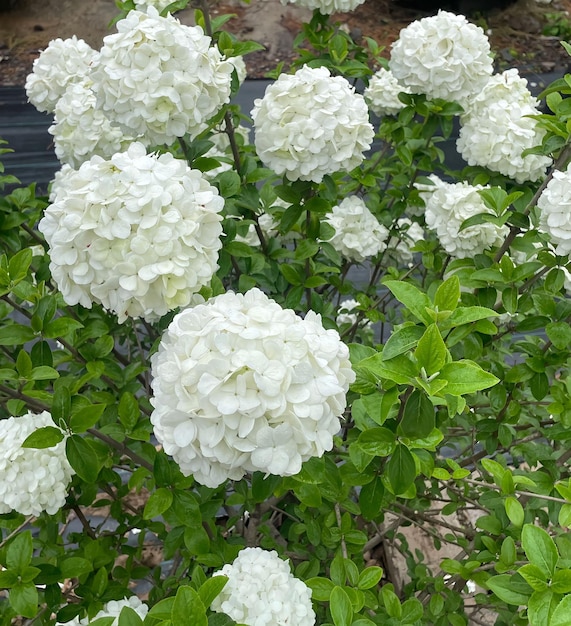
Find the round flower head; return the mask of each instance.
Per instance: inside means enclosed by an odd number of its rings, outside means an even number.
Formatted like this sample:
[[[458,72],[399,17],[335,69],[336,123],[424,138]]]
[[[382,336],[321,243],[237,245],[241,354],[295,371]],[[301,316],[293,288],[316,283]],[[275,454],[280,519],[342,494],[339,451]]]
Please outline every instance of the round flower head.
[[[538,200],[537,205],[541,211],[540,214],[539,231],[549,234],[551,242],[555,247],[555,254],[563,256],[571,254],[571,169],[569,165],[565,171],[554,171],[552,176]]]
[[[56,626],[87,626],[96,620],[107,617],[111,617],[115,618],[110,626],[117,626],[120,614],[124,607],[128,607],[134,610],[141,619],[145,618],[148,612],[148,606],[141,601],[138,597],[134,596],[119,601],[113,600],[107,602],[101,610],[91,619],[86,617],[81,619],[77,617],[65,623],[56,623]]]
[[[28,436],[40,428],[48,426],[55,427],[49,413],[44,411],[40,414],[27,413],[26,415],[0,420],[0,515],[14,510],[24,515],[39,515],[43,510],[52,516],[65,504],[68,486],[74,472],[67,459],[65,449],[65,439],[52,447],[41,449],[23,448],[22,444]]]
[[[335,229],[335,234],[329,241],[340,253],[344,258],[362,263],[366,258],[374,256],[386,248],[386,240],[388,236],[388,231],[375,217],[369,210],[362,199],[357,196],[348,196],[338,206],[334,206],[331,214],[325,217],[325,221]]]
[[[67,170],[55,183],[52,189],[52,202],[38,226],[49,246],[52,274],[66,302],[71,305],[79,303],[88,308],[95,302],[114,312],[121,323],[128,317],[142,317],[151,322],[175,308],[189,304],[191,297],[210,281],[216,268],[222,230],[220,213],[224,201],[198,170],[191,170],[184,161],[175,158],[170,154],[147,154],[142,143],[132,143],[126,152],[118,153],[107,161],[97,156],[82,164],[78,170]]]
[[[519,183],[527,181],[535,181],[544,176],[546,169],[552,160],[545,156],[531,154],[523,157],[522,151],[540,145],[545,134],[545,130],[538,127],[537,121],[530,116],[539,114],[537,99],[532,96],[527,87],[527,81],[520,77],[516,68],[493,76],[479,94],[472,97],[466,107],[466,114],[461,116],[461,127],[456,146],[463,158],[472,166],[476,165],[485,167],[514,179]]]
[[[290,181],[301,180],[321,182],[324,175],[340,171],[350,171],[359,165],[364,157],[363,153],[370,147],[374,135],[373,128],[368,119],[368,110],[363,97],[355,92],[346,79],[340,76],[332,77],[326,67],[312,68],[305,66],[292,75],[283,74],[267,88],[263,98],[255,100],[251,114],[254,121],[256,150],[263,163],[279,175],[285,174]]]
[[[351,12],[357,7],[365,2],[365,0],[280,0],[283,5],[290,3],[313,11],[316,9],[323,15],[330,15],[339,12]]]
[[[218,48],[211,46],[211,41],[198,26],[185,26],[172,16],[160,17],[154,7],[149,7],[146,12],[132,11],[117,24],[117,33],[105,37],[98,61],[93,70],[94,88],[98,98],[98,104],[112,121],[123,126],[127,134],[142,137],[147,145],[166,144],[187,133],[194,136],[203,130],[205,122],[229,101],[233,64],[224,60]]]
[[[379,116],[388,115],[396,115],[406,105],[398,99],[399,93],[410,93],[409,89],[399,84],[393,73],[385,68],[382,68],[374,74],[364,92],[365,99],[371,111]]]
[[[331,449],[334,435],[340,428],[339,418],[346,407],[346,391],[355,378],[348,359],[348,350],[336,331],[323,329],[320,316],[310,311],[303,320],[291,310],[282,308],[257,288],[244,294],[226,293],[211,299],[205,304],[186,309],[174,317],[151,361],[154,397],[150,400],[155,408],[151,417],[155,434],[167,453],[172,455],[185,475],[193,475],[197,481],[211,487],[217,486],[227,479],[238,480],[247,472],[259,471],[282,476],[294,475],[300,471],[302,462]]]
[[[424,239],[425,234],[423,228],[416,222],[412,222],[407,218],[402,218],[397,221],[396,227],[397,232],[391,236],[387,244],[387,257],[401,267],[409,265],[413,259],[413,253],[411,249],[415,244]]]
[[[56,103],[66,90],[69,84],[83,79],[90,71],[92,65],[98,54],[83,40],[75,36],[64,40],[60,38],[51,41],[48,46],[33,63],[32,73],[28,75],[25,85],[27,97],[37,110],[43,112],[53,113]]]
[[[442,248],[451,256],[455,258],[466,258],[483,252],[495,246],[501,245],[510,230],[505,226],[500,227],[488,222],[468,227],[460,231],[461,224],[467,219],[478,214],[491,212],[486,206],[478,191],[485,188],[479,185],[472,186],[464,182],[451,184],[441,181],[437,176],[429,176],[436,186],[417,185],[426,204],[425,215],[427,227],[435,231]]]
[[[53,135],[56,155],[61,162],[77,168],[85,161],[96,155],[108,158],[126,148],[133,139],[124,136],[123,132],[117,127],[112,126],[107,117],[96,106],[96,97],[91,87],[92,83],[89,79],[85,79],[80,82],[70,84],[56,104],[54,123],[49,127],[48,132]]]
[[[281,559],[275,551],[267,551],[258,547],[242,549],[232,564],[227,564],[213,575],[225,575],[228,579],[226,585],[212,603],[210,609],[216,612],[224,613],[237,622],[249,626],[314,626],[316,617],[311,602],[311,590],[305,583],[292,575],[289,563]]]
[[[415,21],[401,31],[398,39],[392,46],[390,61],[391,70],[398,82],[410,89],[412,93],[426,94],[430,98],[440,98],[461,104],[473,94],[479,93],[491,75],[493,70],[489,41],[481,28],[469,23],[465,17],[444,11],[439,11],[437,15]]]

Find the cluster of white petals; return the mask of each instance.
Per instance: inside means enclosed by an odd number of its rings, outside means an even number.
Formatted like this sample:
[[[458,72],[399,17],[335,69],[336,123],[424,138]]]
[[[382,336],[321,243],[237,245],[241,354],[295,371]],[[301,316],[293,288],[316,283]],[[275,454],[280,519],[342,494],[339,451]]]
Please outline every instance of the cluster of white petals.
[[[540,210],[539,230],[549,235],[551,242],[554,246],[556,255],[564,256],[571,253],[571,165],[564,171],[555,170],[538,200],[537,205]]]
[[[339,76],[333,77],[326,67],[312,68],[305,66],[292,75],[283,74],[272,84],[268,86],[262,99],[256,99],[251,113],[255,129],[255,144],[258,155],[265,165],[280,175],[284,174],[290,181],[303,180],[321,182],[324,175],[340,171],[350,171],[361,163],[373,140],[374,132],[368,118],[369,112],[363,96],[357,93],[345,78]]]
[[[145,11],[150,7],[153,7],[160,13],[170,5],[175,0],[134,0],[136,10]]]
[[[407,266],[413,261],[413,253],[411,248],[424,239],[425,235],[424,230],[417,222],[413,222],[407,218],[402,218],[397,221],[396,226],[397,233],[393,234],[390,238],[387,244],[387,253],[388,258],[399,266]]]
[[[147,154],[143,144],[133,142],[125,152],[115,154],[108,162],[97,155],[81,165],[78,170],[66,169],[52,187],[52,202],[38,226],[49,246],[51,272],[66,302],[72,305],[79,303],[88,308],[95,302],[116,313],[121,323],[128,317],[142,317],[151,322],[172,309],[189,304],[191,297],[210,281],[216,270],[222,230],[220,213],[223,207],[223,200],[198,170],[191,170],[185,162],[175,158],[169,153],[161,155]]]
[[[367,207],[363,199],[357,196],[348,196],[339,205],[332,207],[332,213],[325,216],[324,221],[332,226],[336,232],[329,241],[342,256],[352,261],[363,262],[366,258],[374,256],[385,249],[389,231],[380,223]]]
[[[410,93],[410,89],[399,84],[393,73],[389,69],[381,68],[371,78],[368,85],[364,91],[364,97],[371,111],[379,116],[390,115],[396,115],[406,105],[398,99],[399,93]]]
[[[433,174],[429,178],[434,182],[434,186],[424,185],[417,185],[425,202],[425,216],[427,227],[434,230],[443,249],[451,256],[455,258],[466,258],[483,252],[495,246],[501,245],[510,230],[504,225],[499,227],[489,222],[471,226],[460,231],[461,224],[467,219],[478,214],[492,212],[486,206],[478,191],[485,188],[481,185],[473,186],[465,182],[453,183],[446,183]]]
[[[357,7],[365,2],[365,0],[280,0],[284,6],[289,3],[314,11],[316,8],[322,15],[330,15],[339,12],[351,12]]]
[[[49,413],[45,411],[40,414],[28,413],[22,416],[0,420],[0,515],[14,510],[24,515],[39,515],[43,510],[52,516],[65,504],[67,489],[74,472],[66,457],[65,439],[52,447],[41,449],[21,447],[26,438],[38,429],[48,426],[55,427]]]
[[[106,36],[92,75],[99,106],[113,122],[122,125],[126,133],[143,138],[147,145],[169,143],[189,132],[193,136],[203,130],[205,122],[229,101],[233,65],[224,59],[217,47],[211,45],[211,41],[199,26],[185,26],[172,16],[160,17],[154,7],[149,7],[146,12],[132,11],[117,24],[117,33]]]
[[[228,615],[236,622],[248,626],[314,626],[316,617],[311,602],[311,589],[303,582],[292,575],[289,563],[281,559],[275,551],[267,551],[258,547],[242,549],[233,563],[224,565],[222,569],[213,575],[225,575],[229,579],[221,592],[211,604],[211,610]]]
[[[118,152],[124,150],[133,139],[125,136],[121,129],[113,125],[101,110],[97,108],[96,97],[89,79],[84,80],[70,84],[55,106],[54,123],[49,127],[48,132],[53,135],[56,155],[61,162],[76,168],[93,156],[97,155],[107,158]]]
[[[98,55],[85,41],[74,36],[64,40],[60,38],[52,40],[33,63],[32,72],[27,76],[25,87],[28,99],[35,106],[38,111],[53,113],[56,103],[66,90],[69,84],[79,81],[88,75],[94,62]]]
[[[355,378],[348,358],[349,352],[336,331],[323,329],[320,316],[310,310],[303,320],[291,310],[283,308],[258,289],[253,289],[244,294],[226,293],[177,314],[163,335],[158,351],[152,357],[154,408],[151,418],[155,434],[167,453],[172,455],[185,475],[193,475],[197,481],[211,487],[217,486],[227,479],[238,480],[247,472],[259,471],[282,476],[294,475],[300,471],[302,462],[331,449],[346,403],[346,391]]]
[[[544,176],[551,162],[549,157],[538,155],[521,156],[523,151],[541,144],[546,131],[538,127],[537,121],[530,116],[539,114],[537,99],[528,91],[526,79],[520,77],[516,68],[493,76],[479,94],[474,96],[466,107],[466,113],[461,116],[461,126],[456,148],[468,164],[482,166],[512,178],[518,182],[535,181]]]
[[[124,607],[128,607],[134,610],[141,619],[145,618],[148,612],[148,606],[142,602],[139,598],[135,596],[121,600],[112,600],[106,603],[103,608],[91,619],[87,617],[83,618],[76,617],[70,621],[63,623],[56,622],[56,626],[87,626],[96,620],[107,617],[111,617],[115,618],[110,626],[117,626],[120,614]]]
[[[463,16],[440,10],[437,15],[420,19],[412,23],[401,31],[398,39],[391,47],[390,68],[399,83],[409,88],[412,93],[426,94],[430,98],[440,98],[462,104],[473,95],[479,93],[491,75],[493,70],[489,41],[482,29],[471,23]]]

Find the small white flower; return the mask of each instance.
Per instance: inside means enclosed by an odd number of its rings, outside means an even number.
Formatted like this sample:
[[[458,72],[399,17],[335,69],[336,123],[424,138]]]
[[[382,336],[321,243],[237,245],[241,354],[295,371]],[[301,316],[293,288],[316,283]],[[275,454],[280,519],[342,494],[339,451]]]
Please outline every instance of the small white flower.
[[[314,11],[316,8],[322,15],[330,15],[339,12],[351,12],[357,7],[365,2],[365,0],[280,0],[284,6],[289,3]]]
[[[369,106],[370,110],[378,116],[389,115],[396,115],[405,105],[400,101],[398,97],[401,92],[410,93],[410,89],[399,84],[393,73],[385,68],[381,68],[373,76],[364,92],[365,99]]]
[[[512,178],[518,182],[535,181],[544,176],[551,162],[549,157],[538,155],[521,156],[523,151],[541,144],[546,131],[538,127],[537,121],[530,116],[539,114],[537,99],[532,96],[527,87],[527,81],[519,76],[517,69],[512,69],[493,76],[479,94],[472,96],[465,107],[466,113],[460,117],[461,126],[456,146],[460,154],[471,166],[478,165]]]
[[[61,162],[76,168],[96,154],[107,159],[126,148],[133,138],[126,137],[120,129],[111,125],[110,121],[96,105],[96,97],[92,89],[92,83],[88,78],[81,81],[70,84],[55,106],[55,112],[54,123],[49,127],[48,132],[53,135],[56,155]]]
[[[46,48],[34,62],[32,72],[27,77],[25,87],[28,99],[35,106],[38,111],[52,113],[58,100],[64,93],[70,83],[79,81],[86,77],[98,55],[84,40],[79,39],[75,36],[64,40],[60,38],[51,41]]]
[[[539,230],[549,235],[551,242],[555,247],[555,254],[563,256],[571,254],[571,169],[569,165],[565,171],[554,171],[551,179],[546,186],[538,200],[537,205],[541,212],[540,217]]]
[[[117,153],[108,162],[96,156],[81,165],[77,171],[69,168],[53,183],[51,201],[39,226],[50,248],[51,272],[66,302],[73,305],[79,303],[88,308],[95,302],[116,313],[120,322],[130,317],[142,317],[151,322],[175,308],[188,305],[195,294],[210,281],[216,269],[222,231],[220,214],[224,201],[198,170],[191,170],[185,162],[169,154],[147,154],[143,144],[133,142],[126,152]]]
[[[112,122],[121,125],[127,134],[137,136],[148,145],[168,143],[188,133],[193,137],[204,129],[205,123],[230,99],[232,63],[224,60],[220,52],[198,26],[184,26],[174,16],[160,17],[155,7],[148,7],[147,12],[132,11],[117,24],[118,33],[106,36],[92,75],[99,106]]]
[[[332,208],[332,212],[323,219],[337,231],[329,241],[346,259],[361,262],[367,258],[374,256],[386,248],[386,242],[389,232],[376,218],[369,210],[362,199],[357,196],[348,196],[339,205]]]
[[[96,620],[106,617],[115,617],[110,626],[117,626],[120,614],[124,607],[128,607],[134,610],[141,619],[145,618],[148,612],[148,606],[142,602],[137,596],[132,596],[119,601],[113,600],[107,602],[101,610],[91,619],[86,617],[81,619],[77,617],[65,623],[56,623],[56,626],[87,626]]]
[[[436,16],[423,18],[412,23],[401,31],[398,39],[392,46],[390,61],[391,70],[398,82],[410,89],[412,93],[426,94],[430,98],[440,98],[462,104],[472,95],[479,93],[491,75],[493,70],[489,41],[481,28],[468,22],[464,16],[440,10]]]
[[[14,510],[24,515],[39,515],[43,510],[52,516],[65,504],[67,489],[74,472],[66,457],[65,444],[65,437],[57,444],[46,449],[23,448],[22,444],[26,438],[38,429],[48,426],[56,427],[49,413],[45,411],[39,414],[28,413],[22,416],[0,420],[0,515]]]
[[[334,435],[340,428],[339,418],[347,405],[345,395],[354,377],[348,358],[348,351],[336,331],[323,329],[320,316],[310,311],[303,320],[291,310],[284,309],[256,288],[244,294],[226,293],[176,315],[164,334],[157,353],[152,358],[154,409],[151,418],[155,434],[167,453],[173,456],[185,475],[193,475],[198,482],[214,487],[227,479],[238,480],[247,472],[257,471],[287,475],[298,474],[302,462],[331,449]]]
[[[281,74],[277,81],[267,87],[264,98],[255,100],[251,114],[254,121],[256,150],[263,163],[279,175],[284,174],[290,180],[306,180],[321,182],[324,175],[340,171],[350,171],[359,165],[364,158],[364,152],[369,149],[374,135],[373,128],[368,119],[368,111],[364,98],[351,87],[347,80],[340,76],[332,77],[328,69],[323,67],[315,68],[304,66],[293,75]]]
[[[430,175],[435,186],[417,185],[426,204],[425,215],[427,227],[435,231],[441,245],[448,254],[455,258],[464,258],[473,256],[493,247],[501,245],[510,230],[505,225],[500,227],[488,222],[468,227],[460,231],[461,224],[467,219],[478,214],[491,212],[486,206],[478,191],[485,188],[479,185],[472,186],[464,182],[450,184],[444,182],[434,175]]]
[[[289,563],[281,559],[275,551],[268,551],[257,547],[242,549],[232,564],[227,564],[219,571],[213,574],[227,576],[228,580],[221,592],[212,603],[211,610],[220,613],[224,613],[237,622],[249,626],[314,626],[316,617],[311,602],[311,590],[305,583],[292,575]]]

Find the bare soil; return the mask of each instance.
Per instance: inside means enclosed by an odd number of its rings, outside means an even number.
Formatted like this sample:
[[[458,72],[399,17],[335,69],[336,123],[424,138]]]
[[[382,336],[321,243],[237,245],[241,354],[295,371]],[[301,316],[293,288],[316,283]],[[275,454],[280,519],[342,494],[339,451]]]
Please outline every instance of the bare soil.
[[[0,11],[0,86],[23,85],[34,60],[49,41],[57,37],[66,38],[75,35],[86,40],[94,48],[100,48],[103,37],[114,30],[108,26],[117,13],[114,0],[16,0],[12,9]],[[559,40],[571,38],[571,0],[554,0],[546,5],[534,0],[518,0],[507,8],[472,14],[470,19],[484,28],[490,38],[495,55],[497,71],[516,66],[523,73],[567,72],[571,65],[571,60]],[[264,51],[248,55],[246,62],[250,78],[261,78],[280,61],[290,61],[293,38],[299,33],[302,21],[310,16],[310,12],[290,4],[284,6],[277,0],[254,0],[249,4],[236,0],[219,0],[212,9],[216,14],[229,13],[236,15],[226,26],[240,39],[257,41],[266,47]],[[345,24],[354,37],[369,36],[385,47],[385,55],[389,56],[391,43],[397,38],[400,30],[412,21],[436,12],[407,8],[395,0],[368,0],[353,12],[335,16],[339,23]],[[193,24],[193,11],[188,9],[176,15],[184,23]]]

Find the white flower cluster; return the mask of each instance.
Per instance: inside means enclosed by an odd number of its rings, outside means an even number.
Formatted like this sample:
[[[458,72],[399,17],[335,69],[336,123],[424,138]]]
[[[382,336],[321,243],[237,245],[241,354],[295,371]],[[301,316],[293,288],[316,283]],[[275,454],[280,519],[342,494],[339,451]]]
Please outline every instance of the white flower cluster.
[[[413,261],[413,253],[411,249],[417,243],[423,240],[425,235],[422,227],[417,222],[413,222],[407,218],[400,218],[396,224],[396,229],[398,233],[391,236],[387,244],[387,257],[400,266],[407,266]]]
[[[346,348],[336,331],[323,329],[320,316],[310,310],[303,320],[291,310],[282,308],[258,289],[253,289],[244,294],[226,293],[176,315],[164,334],[157,353],[152,358],[154,409],[151,418],[155,434],[167,453],[172,455],[185,475],[193,474],[197,481],[211,487],[217,486],[227,479],[238,480],[247,472],[259,471],[284,476],[298,474],[303,461],[331,449],[334,435],[340,428],[339,418],[345,409],[348,386],[354,379]]]
[[[227,576],[228,580],[221,592],[212,603],[211,610],[228,615],[235,621],[246,626],[314,626],[316,618],[311,602],[311,589],[303,582],[292,575],[289,563],[281,559],[275,551],[267,551],[258,547],[242,549],[232,564],[225,564],[223,569],[213,574]]]
[[[312,11],[316,9],[323,15],[330,15],[339,12],[351,12],[357,7],[365,2],[365,0],[281,0],[282,4],[286,5],[289,3],[312,10]]]
[[[84,40],[74,37],[63,40],[59,38],[51,41],[46,48],[34,62],[32,72],[27,76],[25,87],[28,99],[35,106],[38,111],[52,113],[59,98],[63,95],[69,84],[79,81],[86,77],[98,55]]]
[[[134,0],[136,10],[145,11],[150,7],[154,7],[159,13],[161,12],[175,0]]]
[[[480,92],[493,72],[489,41],[481,28],[468,22],[464,16],[440,10],[437,15],[415,21],[401,31],[398,39],[392,46],[390,61],[390,69],[400,84],[410,88],[411,92],[425,94],[430,98],[439,98],[464,104],[471,96]]]
[[[117,33],[106,36],[92,75],[99,106],[113,123],[121,125],[127,133],[141,138],[148,145],[168,143],[188,133],[194,136],[202,130],[206,121],[216,113],[223,104],[229,101],[233,65],[224,59],[217,47],[211,46],[211,41],[198,26],[184,26],[173,16],[161,17],[154,7],[149,7],[146,12],[132,11],[117,24]]]
[[[86,617],[81,619],[77,617],[68,622],[62,623],[57,622],[55,626],[87,626],[100,618],[111,617],[115,618],[110,626],[117,626],[119,620],[119,616],[123,608],[128,607],[134,610],[141,619],[145,618],[148,612],[148,606],[142,602],[137,596],[132,596],[119,601],[113,600],[106,603],[103,608],[91,619]]]
[[[352,261],[363,262],[366,258],[374,256],[386,248],[386,242],[389,232],[368,209],[364,201],[359,196],[348,196],[339,205],[332,207],[332,213],[325,217],[324,221],[332,226],[336,232],[329,241],[342,256]]]
[[[469,165],[479,165],[513,178],[518,182],[535,181],[542,177],[552,160],[547,157],[538,155],[521,156],[524,150],[541,144],[545,130],[538,128],[537,121],[530,116],[539,114],[537,99],[527,89],[527,81],[519,76],[517,69],[512,69],[493,76],[478,94],[472,97],[466,108],[466,114],[461,116],[461,125],[457,148]]]
[[[216,269],[222,229],[220,213],[223,207],[223,200],[198,170],[191,170],[184,161],[175,158],[169,153],[160,155],[148,154],[141,143],[132,143],[126,152],[117,153],[108,162],[97,156],[82,164],[78,170],[67,169],[57,180],[52,189],[52,202],[38,226],[50,248],[51,272],[66,302],[71,305],[79,303],[88,308],[95,302],[116,313],[121,323],[128,317],[141,317],[153,321],[176,307],[188,305],[192,296],[210,281]]]
[[[277,81],[267,87],[264,98],[255,100],[251,114],[254,121],[256,150],[263,163],[279,175],[284,174],[290,181],[305,180],[321,182],[324,175],[340,171],[350,171],[359,165],[364,157],[363,153],[370,147],[374,134],[373,128],[368,119],[368,111],[364,98],[351,87],[347,80],[340,76],[332,77],[326,67],[312,68],[305,66],[292,75],[281,74]]]
[[[133,139],[125,136],[119,128],[113,126],[109,120],[97,106],[96,97],[89,79],[84,80],[70,84],[55,105],[55,112],[54,123],[49,127],[48,132],[53,135],[56,155],[61,163],[70,165],[75,168],[79,167],[85,161],[96,155],[109,159],[115,153],[124,150]]]
[[[571,165],[564,171],[554,171],[552,176],[538,200],[537,205],[541,212],[540,215],[539,230],[549,235],[551,242],[555,247],[555,254],[563,256],[571,254]]]
[[[74,472],[66,457],[65,446],[65,438],[54,446],[45,449],[23,448],[22,444],[26,438],[38,429],[48,426],[55,427],[49,413],[45,411],[40,414],[28,413],[22,416],[0,420],[0,515],[14,510],[24,515],[39,515],[43,510],[52,516],[65,504],[67,489]]]
[[[396,115],[405,105],[400,101],[398,97],[401,92],[410,93],[410,89],[399,84],[393,73],[389,69],[381,68],[371,78],[368,85],[364,91],[364,97],[371,111],[379,116],[390,115]]]
[[[435,186],[417,185],[426,204],[425,215],[427,227],[435,231],[441,245],[448,254],[455,258],[466,258],[482,252],[495,246],[501,245],[510,230],[506,225],[499,227],[491,223],[484,223],[468,227],[460,231],[460,227],[465,220],[478,214],[491,212],[486,206],[478,191],[485,188],[479,185],[473,186],[465,182],[449,184],[441,180],[436,175],[430,175]]]

